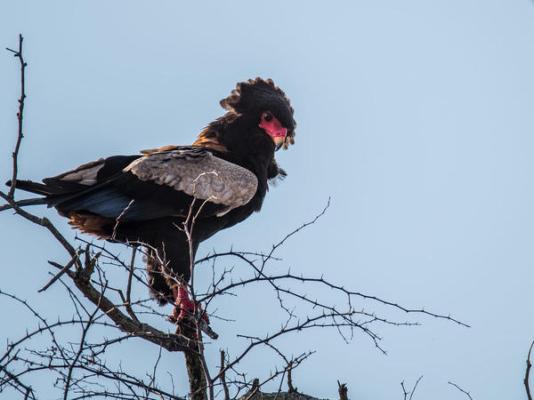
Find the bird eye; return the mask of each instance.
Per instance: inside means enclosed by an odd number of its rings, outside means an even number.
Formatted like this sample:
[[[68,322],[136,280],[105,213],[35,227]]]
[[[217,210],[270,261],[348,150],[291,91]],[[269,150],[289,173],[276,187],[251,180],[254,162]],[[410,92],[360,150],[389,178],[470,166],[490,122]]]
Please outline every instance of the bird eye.
[[[264,112],[261,117],[264,121],[268,122],[272,121],[274,117],[273,117],[272,113],[268,112]]]

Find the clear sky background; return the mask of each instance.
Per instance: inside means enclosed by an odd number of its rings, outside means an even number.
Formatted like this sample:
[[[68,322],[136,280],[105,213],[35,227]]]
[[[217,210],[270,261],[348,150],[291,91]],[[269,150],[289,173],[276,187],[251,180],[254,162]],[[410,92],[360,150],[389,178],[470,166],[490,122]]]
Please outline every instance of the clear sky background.
[[[26,136],[22,149],[20,176],[37,180],[102,156],[129,153],[166,144],[189,144],[201,128],[222,113],[218,103],[238,81],[258,76],[272,77],[292,99],[298,123],[296,146],[276,156],[290,176],[269,192],[261,213],[213,238],[201,248],[201,253],[216,248],[266,249],[284,234],[316,214],[331,196],[333,204],[324,218],[290,242],[283,252],[285,260],[279,267],[316,276],[320,274],[355,289],[411,306],[455,316],[473,326],[469,330],[441,320],[418,318],[424,325],[412,328],[379,328],[388,356],[381,354],[364,335],[346,344],[333,332],[307,333],[279,344],[297,354],[311,348],[318,352],[295,373],[295,385],[307,394],[335,398],[338,379],[348,383],[351,399],[402,399],[401,380],[411,383],[424,374],[416,398],[440,400],[465,398],[446,382],[452,380],[471,392],[474,399],[526,399],[522,384],[526,353],[534,334],[533,296],[534,266],[534,158],[534,5],[528,0],[496,0],[414,1],[359,1],[182,2],[174,1],[13,1],[0,3],[0,47],[16,47],[18,32],[24,33],[28,64]],[[59,285],[40,295],[35,292],[48,280],[46,259],[65,260],[65,256],[44,231],[4,212],[0,215],[1,289],[17,293],[51,315],[65,303],[65,292]],[[15,140],[19,66],[8,53],[0,53],[0,180],[10,178],[10,153]],[[238,316],[237,325],[268,327],[273,313],[255,293],[249,293],[223,310],[226,316]],[[1,323],[0,340],[22,333],[31,319],[0,296]],[[116,355],[125,363],[142,366],[157,353],[138,344],[137,349]],[[222,339],[210,349],[215,360],[218,348],[240,343],[233,336],[234,327],[215,322]],[[267,355],[251,360],[251,374],[267,374],[273,361]],[[44,210],[69,238],[75,236],[66,223],[50,210]],[[177,358],[164,359],[166,369],[173,370]]]

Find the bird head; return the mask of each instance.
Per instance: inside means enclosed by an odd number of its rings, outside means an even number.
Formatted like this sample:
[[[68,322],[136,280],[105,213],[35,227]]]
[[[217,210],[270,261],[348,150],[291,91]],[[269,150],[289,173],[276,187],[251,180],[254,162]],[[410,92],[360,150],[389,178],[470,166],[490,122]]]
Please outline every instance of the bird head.
[[[230,114],[241,115],[246,115],[248,119],[252,119],[262,131],[270,137],[274,143],[276,149],[282,148],[287,149],[289,145],[294,143],[296,123],[293,117],[293,110],[289,100],[281,89],[277,87],[271,79],[264,80],[258,77],[258,78],[238,83],[230,95],[220,102],[221,106],[227,110]]]

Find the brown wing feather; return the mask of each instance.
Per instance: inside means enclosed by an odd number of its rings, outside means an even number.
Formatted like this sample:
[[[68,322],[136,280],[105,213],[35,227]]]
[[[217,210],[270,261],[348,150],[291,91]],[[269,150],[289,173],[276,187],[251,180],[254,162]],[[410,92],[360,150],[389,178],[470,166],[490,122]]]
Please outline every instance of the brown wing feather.
[[[217,132],[213,130],[208,127],[203,130],[198,136],[198,137],[192,145],[192,146],[205,148],[219,152],[224,153],[229,151],[220,141]]]
[[[113,219],[111,219],[92,214],[83,213],[75,212],[71,212],[68,216],[69,220],[68,222],[71,226],[80,230],[81,232],[94,235],[101,239],[109,239],[110,237],[107,231],[106,227],[113,224]]]
[[[181,146],[173,145],[167,145],[157,148],[142,150],[140,152],[141,154],[146,155],[154,154],[155,153],[169,151],[176,150]]]

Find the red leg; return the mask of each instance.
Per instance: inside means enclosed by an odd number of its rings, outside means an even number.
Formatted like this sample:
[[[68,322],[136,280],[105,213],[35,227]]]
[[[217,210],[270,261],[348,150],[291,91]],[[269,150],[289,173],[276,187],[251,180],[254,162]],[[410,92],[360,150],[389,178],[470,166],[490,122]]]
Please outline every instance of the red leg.
[[[169,319],[173,322],[179,325],[184,321],[198,321],[200,330],[204,332],[213,339],[215,339],[219,336],[214,332],[213,332],[209,325],[209,319],[207,314],[201,307],[199,303],[194,303],[189,294],[186,285],[180,282],[173,290],[173,294],[175,298],[175,304],[173,312]]]
[[[180,283],[175,287],[173,289],[173,294],[175,299],[175,303],[173,312],[169,319],[173,322],[178,323],[182,321],[188,317],[193,317],[195,314],[196,308],[194,303],[191,299],[185,284]]]

